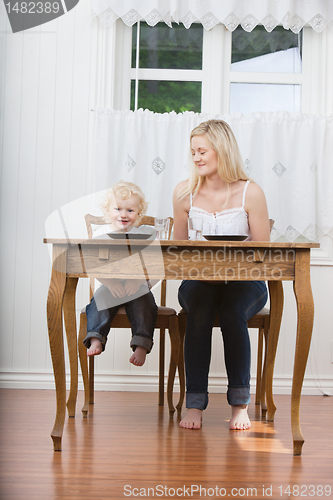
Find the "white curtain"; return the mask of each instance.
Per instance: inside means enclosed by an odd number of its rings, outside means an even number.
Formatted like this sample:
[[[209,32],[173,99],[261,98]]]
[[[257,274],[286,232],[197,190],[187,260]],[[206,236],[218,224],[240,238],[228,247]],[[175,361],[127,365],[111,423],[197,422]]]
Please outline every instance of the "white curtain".
[[[116,19],[121,18],[126,25],[131,26],[140,20],[144,20],[153,27],[156,23],[163,21],[171,27],[171,22],[183,23],[186,28],[190,27],[193,22],[201,22],[205,29],[210,29],[219,23],[223,23],[231,32],[240,24],[245,30],[250,32],[259,23],[263,24],[268,32],[272,31],[278,24],[282,24],[285,28],[297,33],[308,23],[315,31],[320,32],[328,26],[333,30],[333,0],[327,0],[91,0],[92,17],[98,16],[104,26],[110,26]]]
[[[272,241],[281,238],[292,242],[302,235],[311,241],[317,241],[324,233],[333,237],[333,116],[323,117],[298,113],[279,112],[212,116],[190,112],[157,114],[147,110],[129,111],[120,111],[96,109],[95,116],[94,163],[94,192],[104,189],[122,179],[131,181],[141,186],[149,202],[148,214],[162,217],[172,215],[172,193],[177,183],[188,177],[189,143],[190,131],[198,124],[210,118],[220,118],[229,123],[237,139],[248,175],[264,189],[268,203],[270,218],[275,220]]]

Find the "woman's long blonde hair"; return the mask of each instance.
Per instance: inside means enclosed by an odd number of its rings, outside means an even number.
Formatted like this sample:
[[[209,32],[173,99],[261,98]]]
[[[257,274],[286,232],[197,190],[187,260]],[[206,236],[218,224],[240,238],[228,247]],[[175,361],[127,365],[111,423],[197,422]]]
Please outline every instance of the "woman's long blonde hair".
[[[236,139],[229,125],[222,120],[211,119],[200,124],[192,130],[190,137],[190,143],[194,136],[206,135],[208,141],[210,145],[216,152],[218,160],[217,170],[220,177],[229,184],[239,180],[250,180],[244,171],[243,162]],[[198,170],[192,159],[191,154],[190,167],[190,175],[187,183],[183,189],[179,192],[179,199],[183,198],[191,193],[196,194],[204,182],[205,178],[198,175]]]

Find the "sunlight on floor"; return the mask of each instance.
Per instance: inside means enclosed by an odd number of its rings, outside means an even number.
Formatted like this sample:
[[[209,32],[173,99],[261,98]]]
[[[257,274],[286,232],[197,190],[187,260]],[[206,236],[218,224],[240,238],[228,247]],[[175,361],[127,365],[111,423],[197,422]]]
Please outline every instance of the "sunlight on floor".
[[[251,421],[252,426],[250,430],[238,431],[230,431],[237,440],[237,445],[244,451],[259,451],[267,453],[272,453],[270,452],[285,454],[289,454],[293,452],[292,448],[284,446],[281,440],[277,437],[273,422],[257,421]]]
[[[292,448],[286,448],[283,444],[281,440],[276,438],[272,439],[267,439],[267,437],[259,437],[256,434],[252,436],[248,435],[249,436],[243,435],[248,431],[240,431],[242,435],[238,434],[237,439],[237,443],[240,448],[244,451],[258,451],[266,453],[275,453],[286,454],[290,455],[293,451]]]

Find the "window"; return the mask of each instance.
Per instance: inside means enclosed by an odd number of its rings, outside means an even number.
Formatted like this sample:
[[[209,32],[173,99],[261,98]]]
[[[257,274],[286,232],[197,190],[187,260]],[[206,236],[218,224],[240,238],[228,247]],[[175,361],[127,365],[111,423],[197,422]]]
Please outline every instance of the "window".
[[[132,28],[131,101],[131,109],[146,108],[153,111],[161,113],[173,111],[180,112],[187,110],[201,112],[202,74],[203,34],[203,28],[201,24],[195,24],[188,30],[182,25],[173,24],[172,30],[164,23],[159,23],[152,28],[144,22],[140,22]]]
[[[204,30],[201,24],[193,24],[188,30],[182,25],[173,24],[172,30],[162,22],[151,28],[144,22],[140,22],[132,28],[131,83],[130,109],[146,108],[159,113],[174,111],[179,112],[187,110],[197,112],[220,113],[247,113],[255,111],[301,111],[302,61],[302,32],[297,35],[279,26],[269,34],[263,26],[258,26],[251,32],[246,32],[240,26],[231,34],[221,24],[209,31]]]
[[[298,35],[279,26],[270,33],[261,26],[257,26],[253,31],[249,33],[238,27],[232,34],[232,41],[230,83],[230,113],[247,113],[257,111],[301,111],[302,40],[302,31]]]
[[[95,104],[116,109],[135,109],[140,107],[162,112],[190,110],[209,114],[248,113],[254,111],[270,111],[281,110],[328,114],[332,108],[331,80],[329,60],[331,38],[329,29],[317,34],[311,27],[306,27],[297,35],[279,26],[269,33],[262,27],[257,27],[250,33],[238,28],[232,33],[220,23],[210,30],[204,30],[201,24],[192,24],[188,30],[182,25],[174,24],[172,30],[162,22],[151,28],[145,22],[140,22],[140,29],[127,27],[121,20],[117,20],[108,30],[96,24],[95,48],[103,47],[103,57],[96,58],[96,91]]]

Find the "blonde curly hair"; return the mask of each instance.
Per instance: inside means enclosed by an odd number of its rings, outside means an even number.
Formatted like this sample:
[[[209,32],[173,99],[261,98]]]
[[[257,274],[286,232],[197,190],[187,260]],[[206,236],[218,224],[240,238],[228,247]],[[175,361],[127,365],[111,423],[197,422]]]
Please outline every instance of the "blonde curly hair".
[[[123,200],[127,199],[134,195],[138,196],[139,200],[139,214],[137,219],[134,225],[136,226],[139,224],[140,220],[147,210],[148,206],[148,202],[145,201],[145,196],[140,187],[133,183],[121,180],[109,189],[106,194],[101,204],[101,208],[103,212],[105,222],[110,223],[109,213],[109,209],[110,205],[114,200],[115,196]]]

